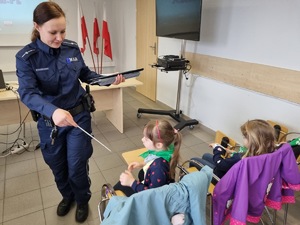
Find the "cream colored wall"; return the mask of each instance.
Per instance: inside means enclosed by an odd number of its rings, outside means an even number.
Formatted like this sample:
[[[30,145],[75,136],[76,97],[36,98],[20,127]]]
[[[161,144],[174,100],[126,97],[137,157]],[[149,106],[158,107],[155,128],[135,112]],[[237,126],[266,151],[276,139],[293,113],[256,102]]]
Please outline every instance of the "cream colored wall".
[[[300,33],[299,26],[300,16],[298,12],[300,8],[300,2],[296,0],[288,1],[274,0],[271,5],[268,0],[246,0],[242,1],[234,0],[203,0],[201,32],[201,38],[200,42],[187,41],[186,52],[202,56],[208,56],[211,60],[215,57],[225,60],[221,62],[212,62],[207,65],[202,57],[196,57],[196,60],[192,59],[194,67],[199,69],[187,75],[191,79],[182,81],[181,107],[183,113],[198,121],[202,124],[214,130],[221,130],[237,140],[241,140],[239,128],[241,124],[250,119],[258,118],[274,120],[288,126],[290,131],[300,131],[300,106],[297,92],[293,92],[300,81],[299,71],[300,67],[298,60],[300,56]],[[236,61],[250,65],[264,65],[259,73],[264,75],[264,79],[259,82],[255,79],[259,78],[252,70],[252,76],[234,81],[239,66],[232,62]],[[178,77],[166,75],[158,76],[158,100],[175,108],[175,100],[170,99],[164,92],[167,83],[177,83]],[[178,39],[170,41],[163,38],[159,38],[159,55],[179,53],[181,43]],[[260,83],[261,87],[269,89],[269,93],[261,92],[251,89],[251,82]],[[169,93],[177,93],[177,88],[168,86]],[[216,79],[214,71],[220,72],[217,77],[222,79]],[[236,81],[247,82],[246,86]],[[203,72],[205,68],[211,70]],[[280,96],[274,94],[279,91]],[[292,81],[287,79],[293,77]]]

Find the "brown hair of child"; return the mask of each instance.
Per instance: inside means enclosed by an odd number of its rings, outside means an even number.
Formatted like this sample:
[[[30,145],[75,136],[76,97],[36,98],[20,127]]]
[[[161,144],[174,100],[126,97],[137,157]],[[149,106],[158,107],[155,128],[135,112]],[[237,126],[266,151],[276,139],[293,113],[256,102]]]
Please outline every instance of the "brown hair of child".
[[[163,146],[163,150],[167,150],[169,146],[173,143],[174,145],[174,150],[170,163],[170,177],[171,179],[175,179],[175,173],[176,167],[180,159],[180,152],[179,152],[181,144],[182,138],[181,134],[175,130],[169,122],[165,120],[158,120],[154,121],[150,121],[146,124],[144,132],[145,136],[150,139],[153,143],[154,145],[160,142]]]

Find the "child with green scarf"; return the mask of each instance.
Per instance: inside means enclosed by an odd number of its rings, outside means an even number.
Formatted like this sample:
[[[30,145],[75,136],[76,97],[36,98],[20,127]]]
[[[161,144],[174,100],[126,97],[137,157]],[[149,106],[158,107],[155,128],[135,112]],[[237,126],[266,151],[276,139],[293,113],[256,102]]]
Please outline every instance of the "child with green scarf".
[[[144,163],[134,162],[129,164],[128,169],[123,172],[120,176],[120,180],[114,187],[114,189],[123,191],[126,196],[130,196],[134,193],[153,188],[159,187],[175,181],[175,169],[180,157],[179,151],[181,144],[181,134],[175,130],[169,122],[165,120],[149,121],[144,128],[142,141],[144,145],[148,150],[139,156],[144,158]],[[139,176],[139,180],[137,181],[131,172],[135,169],[140,169]]]

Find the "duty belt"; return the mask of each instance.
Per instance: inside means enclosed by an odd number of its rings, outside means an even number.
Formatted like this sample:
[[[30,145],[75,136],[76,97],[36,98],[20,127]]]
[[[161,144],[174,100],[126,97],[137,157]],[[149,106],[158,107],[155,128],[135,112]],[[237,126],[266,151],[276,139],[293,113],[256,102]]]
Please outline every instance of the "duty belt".
[[[72,116],[75,116],[85,110],[85,109],[82,103],[72,108],[67,110]]]
[[[70,109],[65,110],[68,111],[73,117],[77,115],[85,110],[84,106],[82,103]],[[45,116],[42,116],[42,117],[45,122],[46,126],[51,127],[55,126],[54,125],[53,121],[51,121],[53,120]]]

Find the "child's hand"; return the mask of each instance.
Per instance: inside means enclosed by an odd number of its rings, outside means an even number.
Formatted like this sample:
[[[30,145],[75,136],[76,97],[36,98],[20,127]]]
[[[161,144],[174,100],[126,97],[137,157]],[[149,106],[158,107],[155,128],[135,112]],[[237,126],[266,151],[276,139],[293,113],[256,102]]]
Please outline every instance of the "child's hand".
[[[209,144],[209,147],[212,147],[214,150],[217,146],[218,147],[217,150],[220,151],[226,150],[224,147],[217,143],[213,143]]]
[[[236,152],[235,150],[231,150],[227,148],[225,149],[227,154],[237,153]]]
[[[144,164],[137,162],[133,162],[128,165],[128,169],[130,172],[134,169],[141,168],[145,165]]]
[[[120,177],[120,181],[121,185],[126,186],[132,187],[131,186],[135,180],[131,172],[127,170],[126,170],[122,173],[121,173]]]
[[[220,144],[217,143],[213,143],[209,144],[209,147],[214,148]]]

